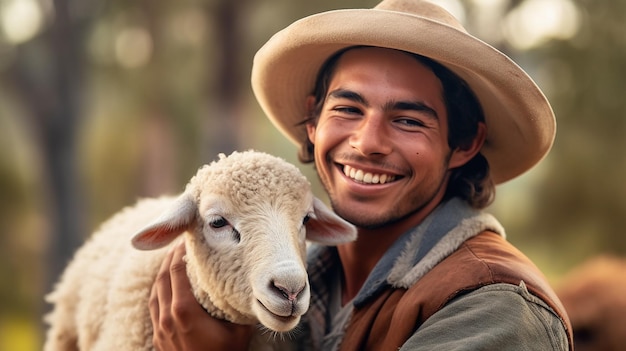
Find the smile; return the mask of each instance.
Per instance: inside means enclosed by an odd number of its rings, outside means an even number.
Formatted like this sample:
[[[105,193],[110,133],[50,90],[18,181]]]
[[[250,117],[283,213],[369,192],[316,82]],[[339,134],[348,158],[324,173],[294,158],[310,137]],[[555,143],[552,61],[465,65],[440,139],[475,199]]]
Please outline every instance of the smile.
[[[363,170],[357,169],[347,165],[344,165],[343,169],[343,173],[347,176],[356,181],[367,184],[382,184],[389,183],[395,180],[395,176],[387,174],[376,174],[368,172],[364,172]]]

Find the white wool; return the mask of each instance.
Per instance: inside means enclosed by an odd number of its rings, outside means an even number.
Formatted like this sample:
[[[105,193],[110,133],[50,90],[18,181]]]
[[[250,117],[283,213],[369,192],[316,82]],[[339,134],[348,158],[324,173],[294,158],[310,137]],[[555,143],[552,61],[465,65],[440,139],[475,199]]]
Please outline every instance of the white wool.
[[[46,299],[55,306],[45,320],[50,324],[44,351],[75,350],[152,350],[152,328],[148,306],[150,291],[161,263],[170,246],[179,240],[185,240],[187,269],[195,296],[208,312],[217,317],[244,324],[264,324],[264,328],[283,333],[294,328],[308,307],[309,290],[305,267],[305,230],[307,239],[331,245],[355,239],[356,230],[334,214],[312,195],[309,183],[296,167],[276,157],[253,151],[231,154],[201,168],[180,196],[145,199],[113,216],[78,250],[54,290]],[[302,222],[310,216],[305,228]],[[290,318],[276,318],[277,314]]]

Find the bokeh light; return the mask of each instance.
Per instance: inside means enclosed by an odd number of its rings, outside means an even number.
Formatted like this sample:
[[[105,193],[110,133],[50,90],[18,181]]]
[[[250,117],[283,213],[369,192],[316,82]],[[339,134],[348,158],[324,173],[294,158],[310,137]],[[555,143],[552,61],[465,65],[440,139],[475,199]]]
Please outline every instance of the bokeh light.
[[[505,19],[504,26],[504,34],[509,43],[516,48],[522,50],[526,50],[534,48],[545,43],[550,40],[555,39],[565,40],[573,37],[579,29],[581,18],[579,10],[571,0],[526,0],[510,12]]]
[[[33,38],[42,28],[44,20],[43,12],[38,2],[34,0],[11,0],[2,3],[1,10],[0,25],[7,41],[14,44],[18,44],[26,42]]]
[[[124,67],[129,69],[136,68],[146,65],[149,61],[152,55],[153,47],[152,39],[149,32],[145,29],[140,27],[130,27],[122,30],[117,36],[115,43],[115,56],[119,64]]]

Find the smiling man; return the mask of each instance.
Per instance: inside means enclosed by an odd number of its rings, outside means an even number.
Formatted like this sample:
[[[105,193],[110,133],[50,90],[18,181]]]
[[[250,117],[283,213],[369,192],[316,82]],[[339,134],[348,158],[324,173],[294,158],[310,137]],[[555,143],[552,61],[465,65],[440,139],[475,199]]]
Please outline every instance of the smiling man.
[[[343,304],[353,299],[361,288],[369,273],[392,243],[408,230],[422,222],[444,199],[451,170],[468,162],[479,150],[483,143],[485,134],[484,123],[479,122],[476,129],[480,132],[466,148],[451,149],[448,144],[448,119],[441,82],[430,69],[411,55],[400,51],[373,47],[349,49],[336,58],[336,62],[325,99],[317,101],[312,97],[308,99],[311,112],[316,110],[314,104],[320,105],[307,125],[308,141],[313,145],[316,170],[329,196],[333,209],[342,217],[359,227],[359,238],[356,242],[338,247],[344,271]],[[377,184],[363,179],[379,178]]]
[[[308,262],[312,305],[291,338],[267,340],[276,349],[331,350],[571,350],[572,336],[566,313],[543,275],[527,257],[505,240],[505,230],[495,218],[483,210],[495,197],[495,185],[525,173],[545,156],[554,141],[555,119],[547,99],[526,73],[502,53],[468,34],[453,16],[434,4],[416,0],[385,0],[373,9],[328,11],[299,20],[272,37],[256,54],[252,72],[252,86],[261,106],[278,129],[300,147],[300,161],[313,162],[335,212],[358,227],[358,240],[335,247],[311,246]],[[250,329],[209,319],[190,300],[178,249],[162,267],[161,277],[153,290],[153,315],[173,317],[154,319],[155,344],[162,349],[203,350],[203,345],[227,345],[229,349],[247,349]]]

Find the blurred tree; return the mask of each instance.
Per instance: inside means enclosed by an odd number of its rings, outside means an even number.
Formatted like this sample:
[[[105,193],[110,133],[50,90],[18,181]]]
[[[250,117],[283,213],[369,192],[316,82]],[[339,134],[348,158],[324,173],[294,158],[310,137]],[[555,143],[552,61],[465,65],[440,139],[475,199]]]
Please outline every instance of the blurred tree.
[[[581,12],[582,23],[578,33],[571,41],[555,41],[523,54],[536,65],[537,73],[543,74],[542,80],[557,117],[557,138],[544,170],[545,174],[535,190],[537,195],[533,203],[532,220],[524,224],[524,231],[532,244],[549,246],[553,254],[558,253],[559,260],[551,260],[551,264],[561,272],[590,256],[599,253],[610,253],[626,255],[626,187],[624,183],[626,172],[626,75],[626,2],[619,0],[581,0],[576,3]]]
[[[626,223],[626,187],[622,184],[626,174],[626,101],[622,96],[626,89],[626,2],[619,0],[550,0],[496,0],[492,1],[464,0],[467,23],[470,32],[491,40],[491,44],[508,54],[528,72],[543,90],[552,104],[557,120],[557,134],[554,146],[547,158],[528,174],[498,187],[498,196],[492,208],[506,227],[508,238],[518,245],[550,275],[555,277],[586,258],[599,253],[626,255],[626,239],[623,234]],[[565,31],[564,27],[575,28],[573,37],[560,38],[554,32]],[[539,31],[538,27],[553,31],[542,38],[533,38]],[[563,16],[560,28],[555,25],[559,16]],[[528,21],[526,28],[520,27],[521,21]],[[535,10],[520,14],[522,8]],[[538,13],[542,8],[547,12]]]
[[[81,111],[83,79],[83,33],[89,18],[86,13],[77,14],[74,1],[69,0],[54,0],[54,19],[39,37],[17,48],[18,56],[2,77],[7,86],[13,87],[15,96],[19,101],[33,133],[43,162],[41,180],[46,184],[40,189],[48,199],[49,223],[51,224],[49,246],[45,260],[48,280],[44,286],[50,286],[70,256],[82,240],[84,214],[81,184],[78,180],[76,150],[76,133]]]

